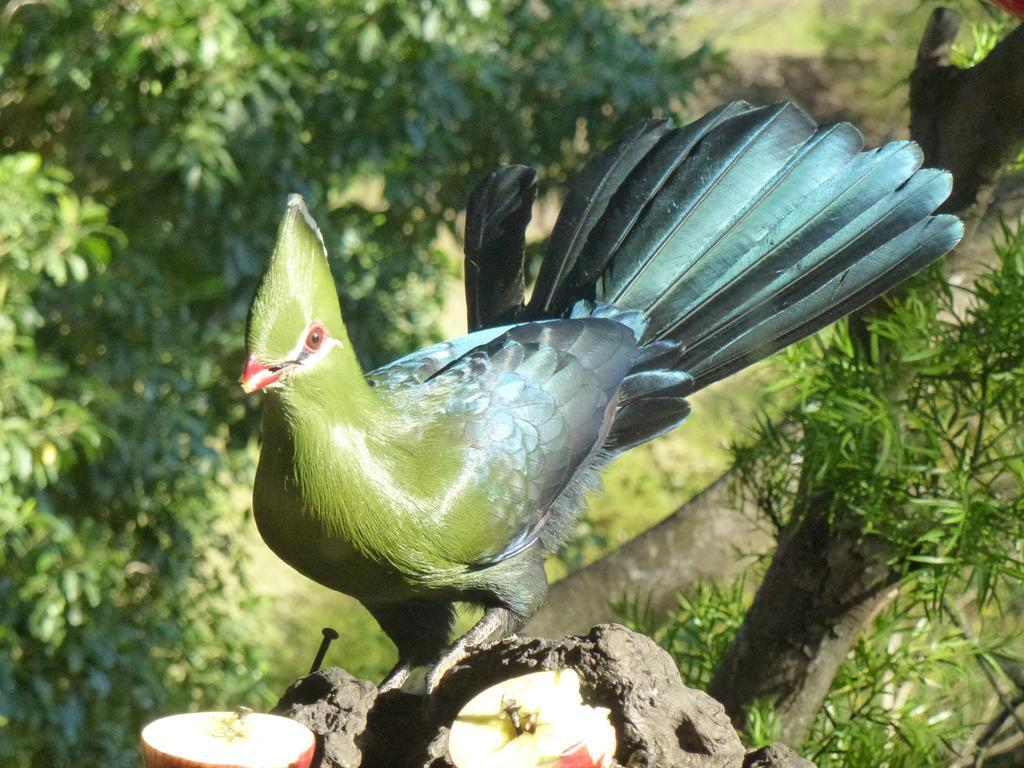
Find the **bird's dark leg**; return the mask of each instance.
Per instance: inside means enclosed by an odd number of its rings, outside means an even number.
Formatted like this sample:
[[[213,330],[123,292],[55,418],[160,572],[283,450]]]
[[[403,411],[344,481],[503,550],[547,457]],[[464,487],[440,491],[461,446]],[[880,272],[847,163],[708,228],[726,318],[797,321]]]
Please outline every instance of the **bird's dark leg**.
[[[441,656],[428,673],[426,679],[426,689],[428,694],[433,693],[448,670],[469,655],[474,648],[497,636],[503,636],[514,633],[525,625],[526,618],[503,606],[486,608],[482,618],[467,632],[463,635]]]
[[[381,692],[401,687],[406,681],[414,668],[430,663],[438,657],[447,645],[454,617],[454,608],[451,603],[420,600],[411,600],[397,603],[364,603],[397,648],[399,658],[397,663],[377,689]]]
[[[496,580],[480,601],[486,606],[483,617],[439,657],[426,676],[426,687],[428,695],[433,692],[449,669],[462,660],[477,646],[515,633],[522,629],[539,607],[547,590],[547,583],[544,568],[544,550],[539,547],[534,547],[518,556],[514,572],[506,571],[504,577]]]

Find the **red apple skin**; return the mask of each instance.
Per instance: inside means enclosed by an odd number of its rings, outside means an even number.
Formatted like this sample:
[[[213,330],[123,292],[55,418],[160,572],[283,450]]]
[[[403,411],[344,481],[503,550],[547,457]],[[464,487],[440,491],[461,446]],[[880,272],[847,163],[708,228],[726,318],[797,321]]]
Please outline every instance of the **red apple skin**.
[[[589,751],[585,744],[581,744],[575,748],[570,748],[574,751],[564,753],[556,764],[554,768],[601,768],[603,764],[603,759],[599,757],[595,758]]]
[[[246,766],[235,764],[217,764],[202,762],[198,762],[162,752],[155,749],[143,741],[142,748],[145,768],[247,768]],[[315,742],[293,760],[280,768],[310,768],[315,751]]]
[[[995,3],[1018,18],[1024,19],[1024,0],[994,0]]]

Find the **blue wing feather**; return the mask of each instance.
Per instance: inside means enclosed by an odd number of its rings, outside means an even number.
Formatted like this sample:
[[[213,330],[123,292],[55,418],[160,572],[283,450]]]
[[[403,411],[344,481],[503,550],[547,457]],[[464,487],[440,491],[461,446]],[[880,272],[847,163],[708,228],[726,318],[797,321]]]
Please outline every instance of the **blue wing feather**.
[[[491,527],[506,534],[489,551],[481,553],[472,564],[480,567],[508,559],[542,538],[558,535],[548,528],[553,504],[585,473],[602,450],[617,405],[619,389],[628,376],[638,352],[636,332],[632,328],[613,319],[601,317],[532,322],[479,332],[417,352],[371,374],[382,394],[393,392],[406,403],[430,403],[438,418],[461,427],[466,466],[475,468],[474,486],[487,489]]]

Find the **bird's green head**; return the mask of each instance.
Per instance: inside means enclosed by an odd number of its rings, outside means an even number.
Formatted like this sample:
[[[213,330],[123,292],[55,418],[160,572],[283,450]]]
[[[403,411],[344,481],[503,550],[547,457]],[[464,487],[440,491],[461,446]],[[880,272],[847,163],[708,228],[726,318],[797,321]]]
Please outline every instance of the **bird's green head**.
[[[292,195],[280,227],[270,263],[259,285],[249,313],[246,332],[246,360],[241,382],[244,392],[249,393],[269,387],[283,387],[291,378],[304,375],[320,367],[333,356],[354,362],[322,236],[299,195]]]

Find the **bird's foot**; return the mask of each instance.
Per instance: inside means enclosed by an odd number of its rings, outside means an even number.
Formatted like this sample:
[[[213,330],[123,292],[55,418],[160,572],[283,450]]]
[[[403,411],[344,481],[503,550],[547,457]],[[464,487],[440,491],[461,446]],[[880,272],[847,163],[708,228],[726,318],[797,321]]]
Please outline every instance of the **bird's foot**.
[[[509,613],[508,609],[502,607],[487,609],[481,619],[465,634],[454,643],[449,650],[444,653],[428,672],[426,676],[426,692],[428,696],[434,693],[444,676],[450,669],[463,660],[477,647],[491,638],[500,630],[507,625]]]
[[[428,672],[426,676],[426,692],[428,696],[433,693],[439,685],[443,677],[450,669],[468,656],[471,650],[464,645],[457,643],[453,647],[442,656]]]
[[[410,662],[400,660],[384,679],[378,686],[378,695],[388,691],[401,688],[410,676],[413,666]]]

